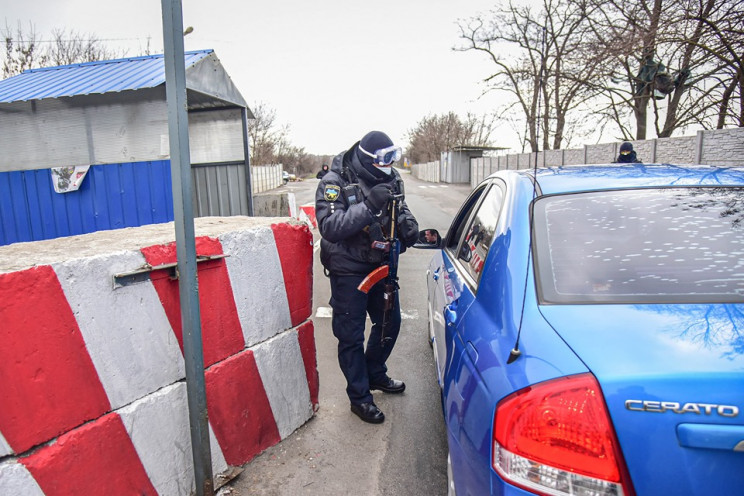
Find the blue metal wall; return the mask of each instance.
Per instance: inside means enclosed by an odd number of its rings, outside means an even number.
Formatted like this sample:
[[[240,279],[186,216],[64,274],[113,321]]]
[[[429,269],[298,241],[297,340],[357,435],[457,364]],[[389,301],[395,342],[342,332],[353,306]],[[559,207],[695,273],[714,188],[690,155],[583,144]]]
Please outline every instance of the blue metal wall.
[[[56,193],[53,188],[50,169],[0,173],[0,246],[18,242],[43,240],[104,230],[124,228],[172,221],[174,217],[170,169],[170,160],[160,161],[99,165],[91,166],[79,189],[68,193]]]

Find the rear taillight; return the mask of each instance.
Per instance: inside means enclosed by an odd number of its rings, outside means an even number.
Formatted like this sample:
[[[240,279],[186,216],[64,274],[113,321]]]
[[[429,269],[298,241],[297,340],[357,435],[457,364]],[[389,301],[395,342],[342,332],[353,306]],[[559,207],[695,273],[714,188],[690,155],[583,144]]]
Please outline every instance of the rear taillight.
[[[497,405],[494,418],[493,467],[505,480],[535,492],[554,495],[631,495],[632,490],[600,388],[594,377],[588,373],[548,381],[520,390],[507,397]]]

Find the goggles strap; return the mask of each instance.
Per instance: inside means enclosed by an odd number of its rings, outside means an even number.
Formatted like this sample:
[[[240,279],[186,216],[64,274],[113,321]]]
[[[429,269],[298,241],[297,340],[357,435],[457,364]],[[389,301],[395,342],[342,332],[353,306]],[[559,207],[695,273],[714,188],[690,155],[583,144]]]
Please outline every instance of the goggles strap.
[[[358,146],[358,147],[363,153],[373,158],[377,158],[376,155],[369,152],[362,147],[360,143]]]

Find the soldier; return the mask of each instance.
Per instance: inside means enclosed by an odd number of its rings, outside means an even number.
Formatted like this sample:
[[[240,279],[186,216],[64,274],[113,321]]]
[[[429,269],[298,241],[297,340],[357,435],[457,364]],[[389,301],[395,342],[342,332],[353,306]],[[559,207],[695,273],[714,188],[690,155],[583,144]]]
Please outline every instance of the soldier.
[[[328,165],[327,164],[323,164],[321,170],[316,174],[316,178],[319,179],[321,179],[328,173],[329,169]]]
[[[397,200],[396,229],[402,252],[418,240],[418,224],[403,200],[403,184],[399,174],[391,165],[401,157],[401,151],[384,132],[373,131],[368,133],[348,150],[341,153],[333,159],[330,171],[321,179],[316,194],[316,216],[321,237],[321,261],[331,284],[332,329],[338,341],[338,361],[347,381],[347,392],[351,405],[351,411],[367,423],[382,423],[385,416],[374,403],[371,390],[395,394],[405,391],[405,383],[388,377],[386,362],[393,349],[401,324],[399,300],[395,290],[389,328],[385,328],[385,340],[381,340],[385,299],[385,289],[382,281],[376,284],[366,294],[357,288],[365,277],[388,260],[390,254],[376,248],[383,239],[383,233],[390,232],[391,216],[389,205],[394,196]],[[367,314],[372,322],[371,333],[365,349],[364,337]]]
[[[620,147],[619,154],[617,158],[616,163],[642,163],[637,157],[636,153],[633,149],[632,143],[628,142],[623,142]]]

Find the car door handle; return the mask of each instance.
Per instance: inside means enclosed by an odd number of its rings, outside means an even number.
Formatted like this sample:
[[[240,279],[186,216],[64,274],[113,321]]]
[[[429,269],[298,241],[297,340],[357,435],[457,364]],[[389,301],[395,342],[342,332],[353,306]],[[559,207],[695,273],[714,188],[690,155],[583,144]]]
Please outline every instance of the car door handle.
[[[453,303],[444,307],[444,316],[447,326],[453,326],[457,318],[456,307],[457,307],[456,303]]]
[[[439,267],[433,272],[432,277],[434,281],[437,281],[439,279],[439,275],[441,268],[442,267]]]

